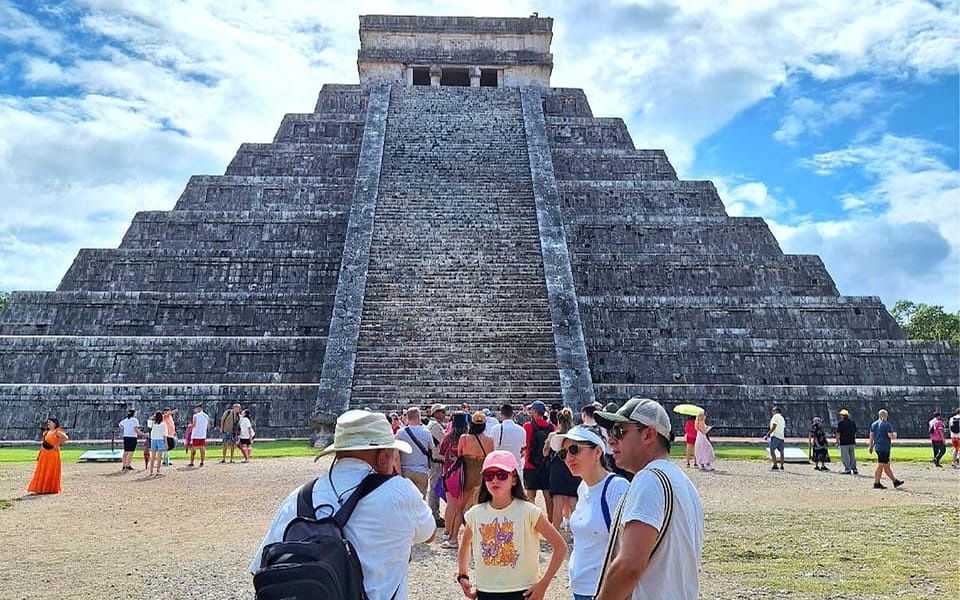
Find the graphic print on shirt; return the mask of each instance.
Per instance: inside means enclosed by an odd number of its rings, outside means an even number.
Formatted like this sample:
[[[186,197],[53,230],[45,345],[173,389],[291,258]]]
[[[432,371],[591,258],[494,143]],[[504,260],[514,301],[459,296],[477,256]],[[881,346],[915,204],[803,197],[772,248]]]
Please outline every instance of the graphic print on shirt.
[[[500,517],[487,524],[480,524],[480,542],[484,566],[496,566],[517,567],[519,556],[515,543],[515,523],[504,517],[501,523]]]

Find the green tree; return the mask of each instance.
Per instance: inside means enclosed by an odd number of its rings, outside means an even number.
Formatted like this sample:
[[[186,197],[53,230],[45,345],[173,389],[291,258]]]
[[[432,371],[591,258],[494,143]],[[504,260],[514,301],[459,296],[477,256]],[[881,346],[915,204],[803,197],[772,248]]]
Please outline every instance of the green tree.
[[[891,314],[909,339],[918,340],[949,340],[960,344],[960,311],[953,313],[945,312],[944,307],[939,305],[930,305],[904,300],[898,300],[891,310]]]
[[[9,298],[9,292],[0,291],[0,312],[2,312],[6,305]]]

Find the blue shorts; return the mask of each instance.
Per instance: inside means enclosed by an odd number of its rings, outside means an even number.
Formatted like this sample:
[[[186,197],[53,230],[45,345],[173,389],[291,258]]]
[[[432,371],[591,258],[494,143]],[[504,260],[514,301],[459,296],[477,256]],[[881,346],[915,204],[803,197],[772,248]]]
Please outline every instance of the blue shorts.
[[[224,433],[222,436],[222,443],[226,444],[227,443],[235,443],[235,437],[233,433]]]
[[[784,440],[781,438],[770,436],[768,446],[772,454],[773,450],[778,450],[782,453],[784,450]]]
[[[151,439],[150,448],[152,452],[154,451],[163,452],[167,450],[166,443],[166,439]]]

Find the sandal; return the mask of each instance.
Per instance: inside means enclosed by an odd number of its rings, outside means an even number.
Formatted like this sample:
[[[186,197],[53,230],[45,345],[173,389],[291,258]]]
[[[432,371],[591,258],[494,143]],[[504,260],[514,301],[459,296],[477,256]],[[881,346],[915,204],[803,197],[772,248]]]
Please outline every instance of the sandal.
[[[454,542],[451,542],[448,540],[440,544],[440,547],[444,549],[458,549],[458,544]]]

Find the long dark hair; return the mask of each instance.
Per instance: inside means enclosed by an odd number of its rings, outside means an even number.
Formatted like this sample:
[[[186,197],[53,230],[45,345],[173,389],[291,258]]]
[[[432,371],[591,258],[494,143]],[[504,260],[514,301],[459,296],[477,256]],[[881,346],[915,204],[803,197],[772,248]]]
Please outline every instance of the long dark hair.
[[[159,411],[156,411],[153,417],[154,424],[160,423],[163,422],[163,415],[162,411],[157,410]]]
[[[469,434],[476,435],[483,434],[486,428],[486,423],[475,423],[471,421],[469,428]]]
[[[54,429],[62,428],[61,427],[61,423],[59,419],[51,416],[52,417],[48,417],[47,421],[52,421],[54,424]]]
[[[137,409],[129,409],[127,414],[127,418],[131,418],[135,416],[137,411],[135,410]]]
[[[512,498],[525,501],[528,501],[522,482],[522,478],[516,470],[511,473],[515,476],[515,480],[510,490]],[[479,490],[477,503],[481,504],[492,500],[492,495],[487,488],[485,480],[481,476],[481,486]]]
[[[449,437],[450,443],[454,446],[456,446],[461,436],[467,433],[467,414],[459,411],[454,413],[451,423],[451,429],[449,433]]]

